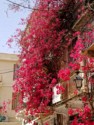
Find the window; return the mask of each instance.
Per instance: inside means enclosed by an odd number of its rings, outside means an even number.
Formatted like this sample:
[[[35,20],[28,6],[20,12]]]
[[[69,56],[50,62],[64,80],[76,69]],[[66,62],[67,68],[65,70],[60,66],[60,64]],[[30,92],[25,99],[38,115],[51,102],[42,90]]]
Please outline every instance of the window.
[[[14,64],[14,70],[13,75],[13,79],[14,81],[17,77],[18,79],[17,70],[19,69],[19,65],[18,64]]]

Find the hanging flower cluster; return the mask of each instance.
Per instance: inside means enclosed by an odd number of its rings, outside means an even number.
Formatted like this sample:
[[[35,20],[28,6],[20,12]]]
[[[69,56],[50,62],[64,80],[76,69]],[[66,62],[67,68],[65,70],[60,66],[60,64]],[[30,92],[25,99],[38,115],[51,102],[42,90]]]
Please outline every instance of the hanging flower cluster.
[[[20,61],[21,65],[19,69],[18,74],[19,78],[14,83],[13,87],[16,92],[20,93],[22,100],[20,101],[22,104],[22,108],[23,106],[23,100],[26,96],[28,97],[27,102],[25,100],[27,112],[28,111],[32,114],[40,112],[43,112],[47,110],[47,107],[50,103],[52,99],[52,93],[53,95],[52,89],[58,81],[57,78],[57,73],[59,69],[59,65],[58,63],[64,53],[63,50],[64,50],[64,46],[68,46],[67,44],[71,43],[73,35],[72,31],[70,29],[72,28],[73,24],[78,17],[77,16],[78,10],[75,16],[73,16],[74,7],[74,3],[76,6],[75,0],[68,3],[61,0],[47,0],[41,1],[43,0],[38,0],[36,6],[37,10],[35,10],[31,13],[30,18],[28,21],[28,24],[26,29],[23,33],[22,38],[19,42],[19,44],[22,48],[21,49],[21,53],[19,56]],[[68,70],[67,72],[67,69],[64,75],[66,74],[66,78],[63,79],[65,80],[69,80],[70,71]],[[61,79],[61,75],[63,77],[63,70],[62,73],[59,73]],[[68,38],[66,34],[69,34],[71,37]],[[59,88],[63,90],[61,91],[64,92],[64,88]],[[81,2],[78,3],[81,4]]]
[[[64,69],[66,70],[60,70],[58,74],[58,77],[65,81],[70,80],[70,70],[68,69]]]
[[[70,80],[71,72],[72,71],[76,71],[80,69],[80,62],[85,59],[90,60],[90,63],[87,65],[82,67],[83,72],[86,73],[93,65],[94,60],[82,54],[82,50],[84,51],[86,48],[86,46],[89,46],[94,38],[93,34],[93,30],[91,31],[86,31],[78,32],[80,31],[75,32],[72,28],[75,23],[81,16],[85,9],[83,6],[84,0],[76,1],[78,0],[69,0],[71,1],[65,0],[37,0],[36,9],[31,13],[26,30],[22,33],[21,32],[22,37],[20,41],[19,40],[19,44],[21,47],[21,53],[19,56],[21,66],[20,67],[17,73],[19,77],[15,80],[13,87],[15,91],[16,92],[20,93],[21,97],[20,99],[21,104],[22,104],[20,108],[24,108],[24,104],[28,114],[29,113],[33,115],[39,113],[48,112],[48,109],[47,109],[51,102],[53,93],[52,89],[58,82],[58,78],[62,79],[64,82]],[[75,44],[72,48],[71,53],[70,51],[70,56],[75,62],[68,63],[66,60],[67,65],[67,69],[66,67],[63,67],[65,68],[60,70],[60,63],[61,57],[64,62],[65,49],[69,47],[72,42],[77,42]],[[66,90],[63,86],[57,86],[59,95],[62,91],[63,94]],[[91,111],[87,105],[84,109],[85,118],[86,118],[88,113]],[[73,110],[71,108],[68,114],[72,115],[73,114]],[[76,125],[77,121],[76,118],[74,121]],[[13,41],[10,38],[9,42]],[[87,27],[90,27],[89,23]],[[76,38],[76,40],[74,41],[73,40]]]

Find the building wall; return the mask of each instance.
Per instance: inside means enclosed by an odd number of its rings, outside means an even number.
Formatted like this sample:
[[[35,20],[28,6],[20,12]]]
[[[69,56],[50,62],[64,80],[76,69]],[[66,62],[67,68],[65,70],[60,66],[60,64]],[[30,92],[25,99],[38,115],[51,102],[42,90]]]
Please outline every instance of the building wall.
[[[2,104],[2,102],[10,102],[10,104],[7,104],[7,111],[6,115],[9,117],[15,117],[15,112],[16,111],[12,110],[12,102],[11,104],[12,100],[12,92],[13,92],[12,88],[13,82],[13,78],[14,64],[16,64],[18,60],[17,56],[14,54],[6,54],[0,53],[0,107]]]
[[[21,122],[0,122],[0,125],[22,125]]]

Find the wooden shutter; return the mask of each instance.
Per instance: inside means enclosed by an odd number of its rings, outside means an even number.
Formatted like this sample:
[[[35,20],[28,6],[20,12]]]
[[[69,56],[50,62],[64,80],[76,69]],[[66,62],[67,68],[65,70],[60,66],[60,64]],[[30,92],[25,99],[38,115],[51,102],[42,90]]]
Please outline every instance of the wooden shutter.
[[[12,110],[18,109],[17,108],[19,104],[19,93],[12,93]]]
[[[65,91],[62,95],[62,99],[64,100],[68,98],[68,83],[65,82],[63,85],[65,89]]]
[[[19,65],[18,64],[14,64],[14,68],[13,79],[14,81],[17,77],[18,79],[17,70],[19,69]]]
[[[74,75],[73,75],[70,80],[69,83],[69,94],[68,92],[69,96],[73,96],[74,94],[75,89],[76,91],[76,84],[74,80],[76,76]]]

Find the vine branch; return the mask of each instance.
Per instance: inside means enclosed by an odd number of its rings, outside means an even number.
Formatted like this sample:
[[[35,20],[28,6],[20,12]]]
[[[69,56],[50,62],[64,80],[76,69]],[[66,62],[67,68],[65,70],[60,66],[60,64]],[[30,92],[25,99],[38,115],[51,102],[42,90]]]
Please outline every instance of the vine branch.
[[[23,8],[31,10],[32,9],[33,10],[37,10],[33,8],[32,8],[28,6],[28,7],[20,4],[12,1],[10,0],[5,0],[8,2],[12,4],[14,4]]]
[[[44,10],[33,8],[28,6],[28,7],[20,4],[12,1],[10,0],[5,0],[10,3],[18,6],[26,9],[33,10],[46,11],[48,10]]]
[[[87,4],[87,5],[90,10],[94,12],[94,9],[90,6],[93,5],[94,5],[94,3],[90,5],[90,3]]]

